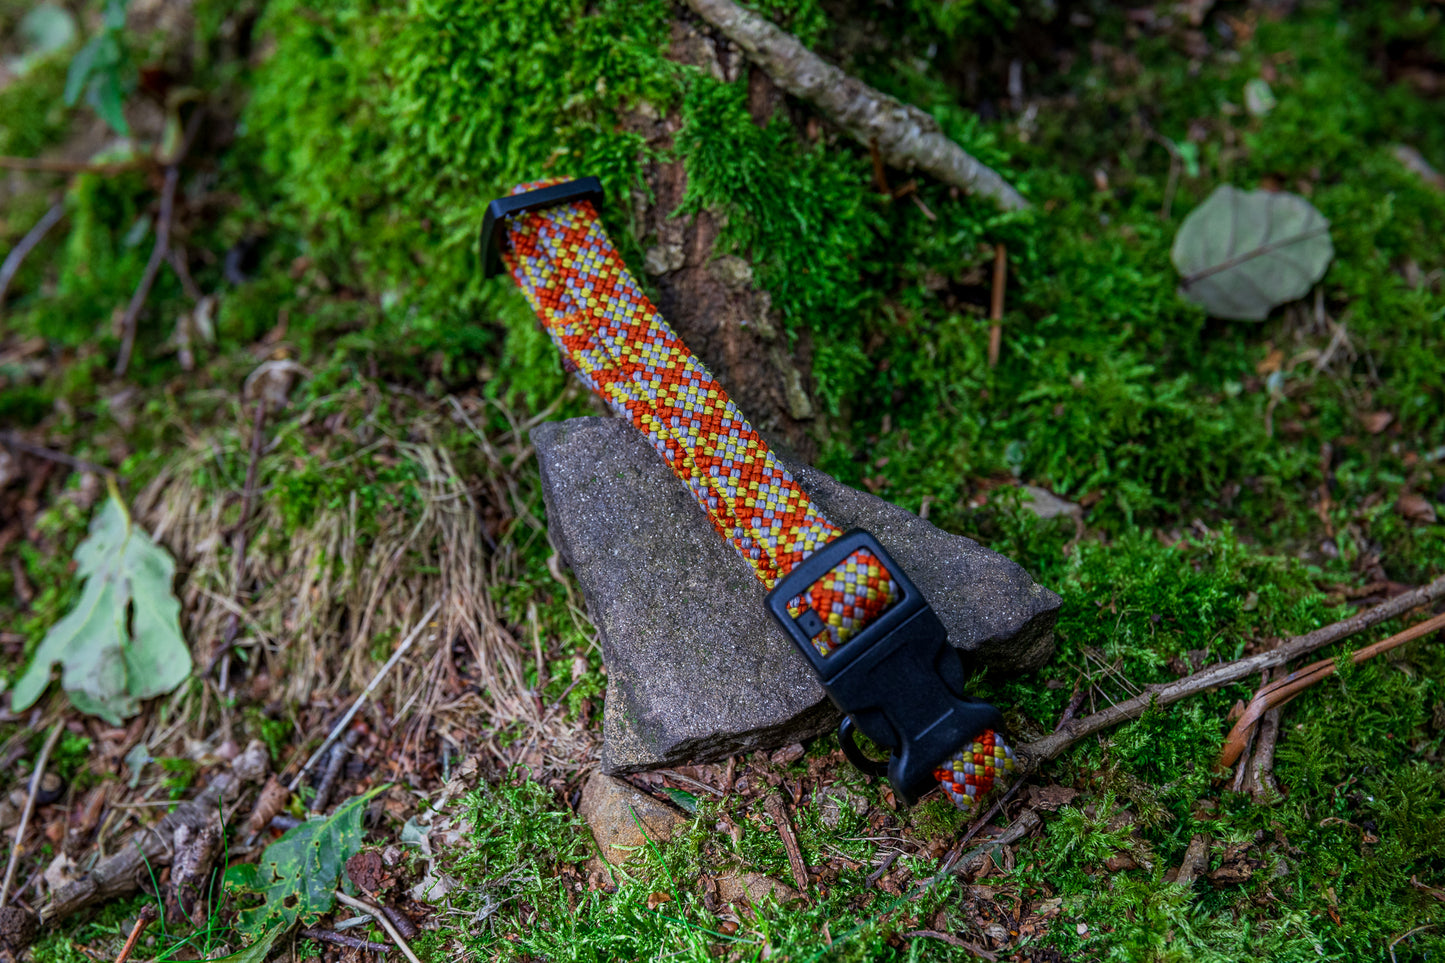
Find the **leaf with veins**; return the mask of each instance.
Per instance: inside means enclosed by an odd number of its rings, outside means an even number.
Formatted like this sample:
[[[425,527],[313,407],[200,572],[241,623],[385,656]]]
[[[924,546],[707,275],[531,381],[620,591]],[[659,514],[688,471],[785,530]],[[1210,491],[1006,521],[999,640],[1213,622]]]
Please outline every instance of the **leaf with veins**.
[[[52,666],[61,665],[61,682],[75,707],[117,726],[138,712],[140,701],[171,691],[189,676],[193,663],[179,627],[180,604],[170,590],[175,566],[170,555],[134,524],[115,490],[91,523],[90,533],[76,550],[77,573],[85,582],[79,604],[49,630],[25,673],[16,681],[12,694],[12,711],[22,711],[35,703],[50,683]]]

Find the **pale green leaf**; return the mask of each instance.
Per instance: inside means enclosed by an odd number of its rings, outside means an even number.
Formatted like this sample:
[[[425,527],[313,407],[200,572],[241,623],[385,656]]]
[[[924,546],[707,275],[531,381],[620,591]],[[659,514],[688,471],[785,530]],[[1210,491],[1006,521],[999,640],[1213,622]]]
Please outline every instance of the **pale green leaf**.
[[[264,963],[270,951],[279,938],[284,933],[286,928],[278,926],[266,931],[244,948],[226,956],[213,959],[208,963]]]
[[[1172,247],[1172,258],[1183,279],[1181,293],[1217,317],[1235,320],[1263,320],[1275,306],[1303,297],[1323,276],[1334,254],[1327,220],[1305,198],[1287,192],[1241,191],[1227,185],[1219,187],[1184,219]]]
[[[77,575],[84,581],[80,600],[74,608],[50,629],[12,692],[12,709],[18,712],[34,704],[48,686],[54,665],[62,666],[61,681],[73,704],[84,712],[99,716],[115,726],[139,712],[139,702],[173,690],[191,673],[192,661],[179,627],[179,603],[170,590],[175,566],[170,555],[133,524],[121,500],[113,493],[93,519],[89,535],[76,550]]]
[[[298,921],[309,925],[331,908],[335,889],[346,860],[361,848],[364,836],[361,819],[367,802],[386,787],[382,786],[342,803],[332,814],[307,820],[289,831],[267,847],[257,865],[243,864],[229,868],[224,875],[227,891],[263,899],[259,904],[241,909],[235,924],[242,933],[258,938],[263,933],[278,927],[284,931]]]

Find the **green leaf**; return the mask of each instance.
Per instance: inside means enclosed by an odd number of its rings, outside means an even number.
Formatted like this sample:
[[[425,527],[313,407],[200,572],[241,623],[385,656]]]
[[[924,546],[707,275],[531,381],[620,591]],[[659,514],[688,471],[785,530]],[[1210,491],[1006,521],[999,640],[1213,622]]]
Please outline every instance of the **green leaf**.
[[[284,933],[286,928],[277,926],[266,931],[256,938],[247,946],[227,956],[210,961],[210,963],[263,963],[280,936]]]
[[[29,10],[20,20],[17,31],[24,50],[23,55],[10,65],[12,70],[22,75],[38,62],[50,54],[70,46],[75,40],[78,32],[74,16],[63,7],[53,3],[41,3]]]
[[[345,802],[329,816],[313,818],[289,830],[265,850],[258,864],[231,866],[225,873],[225,887],[230,892],[262,897],[263,903],[240,910],[236,920],[237,928],[254,939],[277,927],[283,932],[297,922],[309,925],[330,909],[344,863],[361,847],[363,840],[362,817],[365,803],[387,787],[381,786]]]
[[[690,814],[696,814],[698,806],[698,799],[695,795],[679,789],[663,786],[663,790],[675,804]]]
[[[1171,256],[1183,279],[1180,293],[1218,318],[1237,320],[1263,320],[1275,306],[1303,297],[1324,274],[1334,254],[1327,220],[1305,198],[1287,192],[1241,191],[1224,184],[1186,217],[1176,236]]]
[[[171,556],[135,526],[115,491],[92,521],[90,533],[76,550],[77,573],[85,582],[78,605],[48,631],[25,674],[14,684],[11,708],[19,712],[34,704],[49,685],[53,665],[61,664],[62,683],[75,707],[118,726],[139,711],[139,702],[173,690],[191,673],[192,661],[179,627],[180,604],[170,590],[175,567]]]

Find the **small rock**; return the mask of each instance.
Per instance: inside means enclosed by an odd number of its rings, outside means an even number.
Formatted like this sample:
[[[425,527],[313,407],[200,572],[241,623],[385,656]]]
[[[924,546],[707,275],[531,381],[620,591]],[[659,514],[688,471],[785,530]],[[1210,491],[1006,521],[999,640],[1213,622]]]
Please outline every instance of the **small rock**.
[[[601,639],[608,674],[602,766],[609,773],[634,772],[806,741],[830,729],[839,718],[810,668],[764,610],[765,589],[639,432],[626,422],[605,418],[581,418],[537,426],[530,435],[539,458],[551,540],[576,574]],[[950,642],[984,665],[1009,672],[1036,669],[1051,657],[1060,597],[1036,583],[1022,567],[964,537],[946,533],[906,510],[842,484],[815,468],[784,461],[824,516],[843,527],[869,529],[891,552],[926,596],[949,631]]]
[[[843,787],[834,785],[824,788],[818,792],[816,803],[822,823],[830,829],[836,829],[842,821],[844,812],[851,810],[857,817],[867,813],[868,803],[864,797]]]
[[[40,933],[40,921],[34,913],[16,906],[0,907],[0,942],[14,954],[34,943]]]
[[[625,782],[602,773],[594,773],[584,785],[578,811],[590,828],[604,859],[615,865],[622,865],[634,852],[646,847],[649,839],[658,843],[667,842],[685,820],[682,814]]]
[[[1041,487],[1030,485],[1020,485],[1021,490],[1029,497],[1023,503],[1023,507],[1035,514],[1038,518],[1045,520],[1061,517],[1081,518],[1083,513],[1082,507],[1066,500]]]
[[[747,872],[725,875],[717,877],[718,897],[723,904],[732,904],[744,900],[754,904],[770,897],[780,904],[784,904],[798,898],[800,894],[796,889],[763,874]]]

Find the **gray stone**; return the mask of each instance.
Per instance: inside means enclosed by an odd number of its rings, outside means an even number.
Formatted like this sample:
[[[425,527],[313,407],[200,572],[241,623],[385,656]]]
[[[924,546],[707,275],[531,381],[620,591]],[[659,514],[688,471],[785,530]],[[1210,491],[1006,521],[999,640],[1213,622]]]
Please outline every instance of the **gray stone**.
[[[530,434],[538,456],[552,542],[576,574],[600,637],[608,673],[602,765],[607,772],[623,773],[777,747],[818,736],[839,719],[809,667],[764,610],[765,590],[741,557],[719,536],[682,483],[637,431],[622,420],[580,418],[537,426]],[[1050,658],[1060,598],[1038,584],[1017,564],[967,538],[946,533],[912,513],[844,485],[810,466],[786,464],[825,517],[844,528],[861,527],[872,532],[918,585],[950,632],[950,642],[990,668],[1008,671],[1034,670]]]

